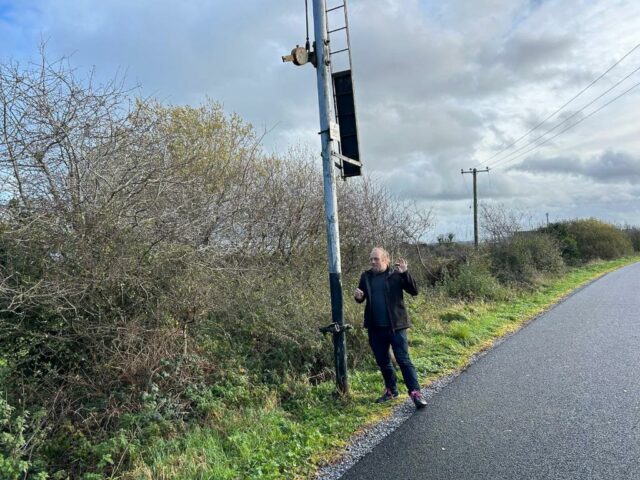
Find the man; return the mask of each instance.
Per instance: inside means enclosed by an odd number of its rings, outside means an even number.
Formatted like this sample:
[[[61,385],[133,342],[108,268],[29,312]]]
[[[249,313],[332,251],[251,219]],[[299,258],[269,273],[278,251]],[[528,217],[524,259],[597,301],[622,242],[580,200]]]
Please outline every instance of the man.
[[[418,293],[416,283],[409,273],[407,261],[400,258],[393,269],[389,268],[390,257],[387,251],[380,247],[375,247],[370,254],[371,269],[362,273],[359,284],[353,296],[358,303],[366,302],[364,314],[364,326],[368,332],[369,343],[384,379],[385,387],[383,395],[377,399],[378,403],[390,400],[398,396],[396,373],[390,357],[389,348],[393,349],[394,356],[401,370],[409,395],[418,409],[423,407],[427,404],[422,396],[415,368],[410,359],[408,348],[407,331],[410,325],[404,303],[403,292],[405,291],[415,297]]]

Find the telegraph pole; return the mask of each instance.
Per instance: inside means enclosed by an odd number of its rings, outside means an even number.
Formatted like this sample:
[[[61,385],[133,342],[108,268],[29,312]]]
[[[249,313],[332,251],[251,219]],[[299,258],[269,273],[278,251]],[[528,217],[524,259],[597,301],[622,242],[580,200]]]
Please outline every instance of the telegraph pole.
[[[352,75],[350,45],[348,29],[346,0],[327,10],[326,0],[313,0],[314,50],[310,51],[307,21],[307,41],[305,47],[296,46],[290,54],[281,58],[285,62],[290,61],[299,66],[311,62],[316,68],[323,170],[324,202],[326,219],[332,323],[319,330],[324,333],[331,333],[333,337],[337,389],[339,394],[347,394],[349,389],[347,373],[346,332],[352,326],[344,324],[338,215],[336,188],[336,167],[340,169],[343,179],[361,175],[362,163],[359,158]],[[341,53],[348,53],[348,69],[338,72],[332,72],[332,56]],[[327,14],[341,9],[344,15],[344,25],[329,31]],[[330,37],[332,33],[345,33],[346,47],[331,51],[330,46]]]
[[[489,172],[489,168],[487,167],[483,170],[479,170],[475,168],[467,170],[467,171],[461,169],[461,174],[469,173],[473,174],[473,189],[474,205],[473,203],[474,211],[474,247],[477,249],[479,245],[478,232],[478,226],[477,203],[477,173]]]

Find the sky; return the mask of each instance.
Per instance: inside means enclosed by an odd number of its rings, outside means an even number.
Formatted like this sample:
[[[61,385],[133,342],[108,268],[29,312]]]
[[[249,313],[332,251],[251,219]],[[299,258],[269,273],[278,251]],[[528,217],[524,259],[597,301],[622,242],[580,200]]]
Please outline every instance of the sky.
[[[348,7],[360,149],[365,171],[400,198],[432,212],[436,221],[432,235],[453,232],[459,240],[473,238],[471,175],[461,175],[461,169],[490,167],[490,172],[477,174],[479,204],[518,212],[531,228],[549,221],[593,217],[614,223],[640,225],[640,85],[640,41],[640,1],[630,0],[349,0]],[[142,94],[172,105],[203,103],[207,98],[221,102],[228,113],[237,113],[264,135],[264,150],[283,154],[292,145],[306,145],[320,153],[316,74],[313,66],[282,63],[281,57],[306,40],[304,0],[181,0],[0,0],[0,62],[37,60],[39,44],[45,40],[48,57],[68,56],[79,73],[94,68],[98,78],[108,80],[119,74]],[[623,57],[605,76],[592,83]],[[336,25],[339,19],[332,14],[330,24]]]

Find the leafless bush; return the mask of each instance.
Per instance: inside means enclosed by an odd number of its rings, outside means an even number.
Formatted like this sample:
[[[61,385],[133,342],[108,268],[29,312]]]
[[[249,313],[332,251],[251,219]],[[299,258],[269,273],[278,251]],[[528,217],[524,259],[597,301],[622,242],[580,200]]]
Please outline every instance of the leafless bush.
[[[345,271],[350,272],[361,268],[362,258],[373,246],[384,245],[392,254],[407,255],[407,249],[415,249],[418,256],[422,254],[420,244],[433,227],[433,218],[430,210],[424,211],[413,202],[402,202],[383,187],[367,176],[356,182],[341,185],[339,191],[341,247],[344,261]]]
[[[494,242],[502,242],[506,241],[516,233],[525,230],[531,223],[531,215],[526,212],[507,208],[505,205],[497,204],[488,204],[480,206],[481,225],[481,229],[487,233],[489,241]]]
[[[0,177],[3,187],[0,203],[0,354],[7,360],[10,394],[18,404],[44,410],[53,435],[64,435],[70,421],[74,430],[95,442],[115,428],[123,414],[142,411],[144,395],[154,394],[159,415],[183,415],[189,412],[188,386],[222,378],[226,364],[241,361],[257,375],[287,374],[324,376],[331,361],[330,347],[316,330],[329,319],[324,210],[319,156],[295,147],[284,156],[266,155],[253,128],[211,100],[198,108],[164,106],[150,100],[133,100],[118,81],[98,86],[91,77],[82,82],[64,59],[49,63],[43,55],[39,65],[0,65]],[[362,260],[374,244],[383,244],[399,252],[423,237],[431,223],[430,214],[398,201],[369,179],[339,185],[339,199],[343,254],[347,277],[361,268]]]
[[[81,83],[64,59],[50,63],[43,57],[40,65],[4,65],[0,67],[0,98],[3,122],[0,126],[0,169],[3,185],[0,238],[1,261],[0,324],[2,354],[10,361],[17,400],[45,407],[60,420],[71,417],[82,424],[87,418],[83,405],[92,398],[114,394],[120,395],[119,412],[134,408],[136,395],[150,387],[163,364],[174,362],[197,347],[189,342],[190,328],[219,308],[223,289],[216,288],[225,269],[225,256],[239,251],[235,227],[245,206],[244,195],[251,184],[246,177],[259,146],[254,132],[237,117],[224,115],[220,106],[210,103],[199,109],[166,108],[143,100],[132,102],[117,82],[96,86],[91,78]],[[177,375],[172,388],[185,383]],[[101,418],[110,418],[114,412],[104,411]]]

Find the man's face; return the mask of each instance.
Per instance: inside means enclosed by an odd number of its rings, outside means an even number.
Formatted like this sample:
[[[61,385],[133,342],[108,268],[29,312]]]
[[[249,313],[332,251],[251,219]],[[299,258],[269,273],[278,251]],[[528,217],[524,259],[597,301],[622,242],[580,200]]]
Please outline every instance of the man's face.
[[[373,249],[370,255],[370,261],[373,272],[381,272],[386,270],[388,266],[388,259],[384,258],[383,252],[378,249]]]

